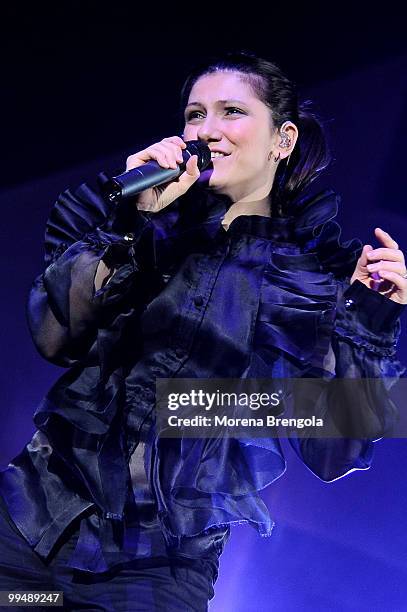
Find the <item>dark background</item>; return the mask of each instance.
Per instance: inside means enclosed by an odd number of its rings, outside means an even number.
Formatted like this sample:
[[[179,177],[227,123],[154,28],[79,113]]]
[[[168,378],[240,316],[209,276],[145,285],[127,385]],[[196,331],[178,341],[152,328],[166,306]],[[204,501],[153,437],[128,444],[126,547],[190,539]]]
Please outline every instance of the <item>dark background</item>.
[[[33,278],[43,271],[43,231],[52,204],[60,191],[124,164],[127,155],[180,130],[178,119],[178,92],[189,70],[201,59],[223,50],[248,49],[276,62],[296,81],[303,98],[312,99],[326,126],[334,157],[332,166],[320,180],[321,188],[332,187],[343,196],[338,217],[346,240],[356,236],[377,246],[372,229],[378,225],[389,231],[406,251],[405,145],[407,136],[407,38],[398,5],[386,3],[375,9],[370,3],[243,4],[231,3],[189,3],[181,7],[160,8],[158,4],[68,2],[52,6],[16,4],[1,8],[1,181],[0,204],[2,215],[0,248],[2,321],[0,326],[1,354],[1,391],[0,468],[22,449],[33,433],[32,415],[42,396],[63,370],[42,360],[32,344],[25,320],[25,302]],[[223,556],[211,612],[384,611],[407,610],[406,528],[407,498],[405,469],[407,454],[405,439],[377,441],[373,466],[328,485],[315,478],[284,443],[288,466],[286,473],[263,493],[276,527],[271,538],[260,538],[250,527],[232,527],[232,537]],[[407,364],[405,314],[398,356]]]
[[[183,8],[171,2],[166,9],[152,2],[73,2],[10,4],[2,9],[0,27],[2,46],[2,153],[2,185],[11,185],[95,158],[102,158],[124,149],[130,151],[140,141],[152,142],[168,132],[169,123],[177,118],[178,106],[177,94],[185,77],[198,60],[226,49],[247,49],[276,61],[301,88],[354,73],[362,68],[403,54],[407,49],[405,23],[394,6],[389,2],[376,7],[369,3],[252,3],[218,2],[214,7],[202,2],[187,3]],[[342,91],[343,103],[353,93]]]

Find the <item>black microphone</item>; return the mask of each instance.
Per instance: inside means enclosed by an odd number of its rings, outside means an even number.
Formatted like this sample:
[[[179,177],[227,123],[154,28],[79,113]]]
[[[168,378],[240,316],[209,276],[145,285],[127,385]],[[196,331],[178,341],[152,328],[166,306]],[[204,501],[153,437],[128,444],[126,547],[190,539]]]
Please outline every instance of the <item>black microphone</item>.
[[[206,169],[211,162],[211,152],[208,146],[201,141],[198,140],[186,141],[186,148],[182,150],[183,162],[178,164],[178,168],[163,168],[154,160],[148,162],[136,168],[132,169],[112,178],[104,184],[103,188],[105,196],[112,202],[116,203],[122,199],[131,197],[144,190],[170,181],[179,177],[185,170],[188,159],[193,155],[198,155],[198,167],[200,171]]]

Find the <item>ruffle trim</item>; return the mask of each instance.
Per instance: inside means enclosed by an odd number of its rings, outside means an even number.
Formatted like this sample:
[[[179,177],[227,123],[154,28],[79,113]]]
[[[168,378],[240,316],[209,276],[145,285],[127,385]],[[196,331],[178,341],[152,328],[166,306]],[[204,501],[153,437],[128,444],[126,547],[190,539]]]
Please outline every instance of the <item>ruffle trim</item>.
[[[269,536],[275,524],[259,492],[281,476],[287,467],[278,440],[273,438],[257,440],[239,440],[231,438],[185,439],[171,439],[157,438],[155,443],[156,447],[156,458],[154,465],[153,481],[158,507],[158,515],[167,544],[171,548],[181,548],[183,538],[205,534],[207,530],[216,527],[240,524],[249,524],[257,530],[260,535]]]
[[[341,197],[332,190],[326,190],[314,195],[309,195],[296,200],[291,205],[293,224],[293,237],[295,242],[301,246],[304,253],[315,253],[324,269],[333,273],[339,278],[344,278],[352,275],[363,248],[362,242],[357,238],[341,243],[341,236],[342,230],[338,222],[333,220],[337,216]]]
[[[283,217],[239,216],[231,223],[228,233],[253,229],[255,234],[266,235],[270,239],[299,245],[304,253],[315,253],[324,269],[332,272],[339,277],[351,276],[362,249],[362,243],[358,238],[341,243],[340,239],[342,230],[338,222],[333,220],[337,216],[340,197],[332,190],[325,190],[316,194],[306,195],[293,201],[288,208],[289,216]],[[98,191],[94,190],[85,183],[74,192],[68,189],[60,195],[52,209],[46,226],[45,237],[45,262],[47,266],[53,261],[73,243],[80,240],[104,226],[111,232],[114,225],[121,229],[116,217],[120,216],[114,207],[102,197],[103,184],[108,178],[102,172],[98,177]],[[198,199],[197,206],[186,206],[182,199],[188,197],[188,203],[193,194],[187,194],[172,204],[165,210],[152,217],[138,213],[132,208],[131,226],[139,228],[152,220],[157,227],[157,238],[160,238],[160,226],[165,226],[167,233],[179,217],[179,207],[183,210],[187,218],[185,222],[180,218],[182,229],[186,231],[186,224],[194,231],[204,222],[214,225],[220,219],[227,209],[226,197],[209,194],[206,205],[202,203],[203,195],[194,191],[194,197]],[[120,214],[126,217],[126,209],[124,205]],[[124,239],[117,233],[117,239]]]
[[[45,230],[45,264],[48,265],[58,257],[67,248],[104,223],[112,212],[112,204],[108,202],[88,185],[84,183],[73,192],[69,188],[59,196],[50,213]],[[107,177],[102,172],[98,177],[98,184],[100,187]]]

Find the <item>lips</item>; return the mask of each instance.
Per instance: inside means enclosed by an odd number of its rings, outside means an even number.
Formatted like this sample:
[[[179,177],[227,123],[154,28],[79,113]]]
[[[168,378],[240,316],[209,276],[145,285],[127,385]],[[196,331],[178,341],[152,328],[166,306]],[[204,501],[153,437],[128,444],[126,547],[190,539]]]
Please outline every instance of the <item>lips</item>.
[[[211,161],[222,159],[226,159],[225,158],[230,156],[232,154],[228,154],[224,153],[220,156],[216,156],[212,158],[211,157]]]
[[[229,153],[225,153],[222,151],[211,151],[214,152],[223,153],[223,155],[218,157],[215,157],[211,158],[211,161],[209,167],[208,165],[209,170],[210,168],[214,168],[215,162],[219,162],[219,160],[223,160],[229,157],[233,154]]]

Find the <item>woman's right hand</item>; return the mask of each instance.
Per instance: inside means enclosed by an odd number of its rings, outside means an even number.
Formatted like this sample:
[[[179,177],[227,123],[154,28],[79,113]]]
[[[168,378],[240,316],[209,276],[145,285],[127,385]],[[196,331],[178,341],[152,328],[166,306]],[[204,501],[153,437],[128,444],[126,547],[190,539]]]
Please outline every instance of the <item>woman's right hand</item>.
[[[157,212],[164,208],[176,199],[185,193],[200,176],[200,172],[197,165],[198,159],[198,155],[193,155],[186,164],[186,170],[178,178],[171,181],[143,191],[136,195],[136,204],[138,209],[151,212]],[[152,160],[157,161],[161,167],[177,169],[177,164],[183,161],[182,154],[182,150],[186,148],[186,143],[178,136],[173,136],[156,143],[145,149],[128,157],[126,165],[126,171],[140,166]]]

